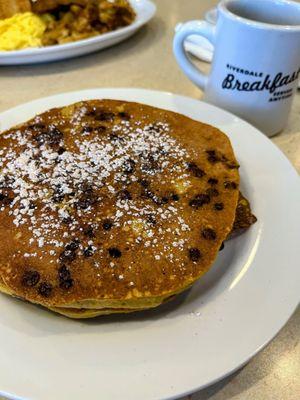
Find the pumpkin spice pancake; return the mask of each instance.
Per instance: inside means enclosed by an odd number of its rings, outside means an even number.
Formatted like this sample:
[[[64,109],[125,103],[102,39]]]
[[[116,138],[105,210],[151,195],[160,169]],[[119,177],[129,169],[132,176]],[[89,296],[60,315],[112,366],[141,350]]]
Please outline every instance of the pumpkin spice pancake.
[[[182,115],[140,104],[113,100],[92,100],[50,110],[21,125],[2,133],[0,139],[0,291],[44,306],[65,315],[76,318],[119,312],[129,312],[155,307],[189,287],[211,267],[223,242],[232,230],[239,197],[239,179],[238,166],[228,137],[216,128],[190,119]]]

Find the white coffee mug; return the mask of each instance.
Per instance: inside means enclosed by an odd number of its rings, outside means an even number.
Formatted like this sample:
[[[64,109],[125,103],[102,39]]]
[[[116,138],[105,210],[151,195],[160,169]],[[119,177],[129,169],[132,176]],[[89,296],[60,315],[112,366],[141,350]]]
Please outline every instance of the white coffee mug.
[[[297,82],[300,75],[300,3],[287,0],[223,0],[218,6],[218,20],[216,26],[210,24],[204,21],[190,21],[182,25],[181,29],[175,34],[173,48],[175,56],[179,65],[187,76],[205,92],[204,100],[228,110],[248,121],[260,129],[269,137],[281,131],[285,126],[291,106],[293,96],[297,88]],[[200,72],[187,56],[184,47],[184,40],[191,35],[199,35],[208,39],[214,47],[214,52],[211,71],[208,76]]]

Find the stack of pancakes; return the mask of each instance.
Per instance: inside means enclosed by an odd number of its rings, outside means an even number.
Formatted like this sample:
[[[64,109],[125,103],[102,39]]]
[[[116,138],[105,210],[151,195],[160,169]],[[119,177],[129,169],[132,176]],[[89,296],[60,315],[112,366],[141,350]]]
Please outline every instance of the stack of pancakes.
[[[93,100],[51,110],[0,135],[0,290],[10,295],[32,302],[69,317],[85,318],[114,313],[124,313],[156,307],[188,288],[211,267],[224,241],[235,231],[247,228],[255,221],[248,202],[239,192],[239,167],[228,137],[216,128],[190,119],[182,115],[140,104],[113,100]]]

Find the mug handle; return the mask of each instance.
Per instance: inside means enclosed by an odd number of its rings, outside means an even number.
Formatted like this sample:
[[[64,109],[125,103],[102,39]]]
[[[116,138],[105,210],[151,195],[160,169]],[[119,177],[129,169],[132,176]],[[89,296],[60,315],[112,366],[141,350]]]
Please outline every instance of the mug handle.
[[[204,37],[214,46],[216,28],[215,26],[205,21],[201,21],[195,20],[184,23],[180,29],[175,35],[173,43],[173,51],[176,59],[179,65],[189,79],[203,90],[205,90],[208,80],[208,76],[199,71],[187,56],[184,46],[184,42],[187,37],[191,35],[199,35]]]

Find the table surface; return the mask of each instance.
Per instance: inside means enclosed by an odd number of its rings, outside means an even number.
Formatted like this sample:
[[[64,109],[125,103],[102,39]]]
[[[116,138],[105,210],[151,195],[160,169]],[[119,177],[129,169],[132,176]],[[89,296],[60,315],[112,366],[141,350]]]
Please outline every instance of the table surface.
[[[33,99],[63,92],[100,87],[137,87],[168,91],[201,99],[201,92],[181,72],[174,59],[172,52],[172,40],[174,27],[178,22],[193,19],[202,18],[205,12],[217,3],[212,0],[157,0],[158,12],[156,18],[129,40],[114,47],[95,54],[67,61],[43,65],[15,67],[0,67],[0,112]],[[206,389],[185,398],[195,400],[300,400],[300,309],[299,307],[287,324],[270,344],[241,370],[228,378]],[[284,132],[272,139],[291,161],[300,173],[300,92],[296,96],[288,124]],[[209,66],[203,63],[201,67],[208,70]]]

